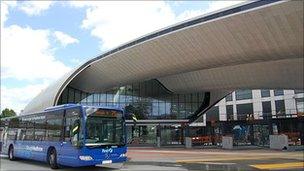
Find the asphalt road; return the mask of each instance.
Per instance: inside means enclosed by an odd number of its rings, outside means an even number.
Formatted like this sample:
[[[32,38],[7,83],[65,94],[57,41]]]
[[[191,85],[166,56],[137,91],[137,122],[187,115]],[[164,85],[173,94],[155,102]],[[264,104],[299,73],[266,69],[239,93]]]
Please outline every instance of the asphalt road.
[[[74,168],[64,167],[59,170],[66,171],[82,170],[99,171],[99,170],[106,171],[114,171],[118,170],[133,171],[155,171],[159,170],[178,171],[188,171],[211,170],[258,170],[262,169],[271,170],[304,170],[303,151],[293,152],[287,152],[267,150],[232,150],[210,149],[192,149],[190,150],[181,148],[179,149],[172,149],[140,148],[130,148],[127,155],[128,155],[129,161],[123,164],[113,164],[101,167],[90,167]],[[47,164],[35,161],[25,160],[9,161],[6,156],[0,156],[0,171],[19,171],[23,170],[28,171],[44,171],[51,170]]]

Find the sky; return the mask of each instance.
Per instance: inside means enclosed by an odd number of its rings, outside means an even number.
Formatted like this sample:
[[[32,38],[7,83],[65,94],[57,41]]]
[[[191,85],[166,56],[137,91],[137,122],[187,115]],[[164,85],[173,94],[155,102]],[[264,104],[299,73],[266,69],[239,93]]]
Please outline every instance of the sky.
[[[9,1],[2,0],[1,5],[1,110],[8,108],[12,109],[18,113],[40,92],[50,84],[58,79],[72,69],[80,65],[86,61],[95,57],[124,43],[131,41],[139,37],[160,29],[185,20],[230,6],[243,2],[241,1],[128,1],[116,1],[112,2],[100,1]]]

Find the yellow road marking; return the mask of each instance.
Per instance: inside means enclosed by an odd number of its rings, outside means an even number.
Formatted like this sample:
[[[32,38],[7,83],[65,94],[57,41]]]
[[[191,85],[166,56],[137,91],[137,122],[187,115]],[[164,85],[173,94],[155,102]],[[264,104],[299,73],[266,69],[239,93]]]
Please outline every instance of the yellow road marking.
[[[250,166],[260,169],[285,169],[300,168],[304,168],[304,162],[289,162],[291,163],[287,163],[271,164],[262,164],[250,165]]]
[[[248,156],[236,157],[231,157],[225,156],[223,157],[212,158],[206,159],[192,159],[180,160],[176,160],[177,163],[189,163],[206,162],[223,161],[229,161],[246,160],[259,160],[268,159],[277,158],[274,156],[266,156],[252,157]]]

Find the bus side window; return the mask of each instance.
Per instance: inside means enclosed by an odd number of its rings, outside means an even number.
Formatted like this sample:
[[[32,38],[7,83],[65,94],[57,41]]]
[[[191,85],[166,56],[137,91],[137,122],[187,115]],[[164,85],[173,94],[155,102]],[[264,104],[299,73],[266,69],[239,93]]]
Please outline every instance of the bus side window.
[[[46,121],[43,119],[39,119],[41,120],[36,120],[35,123],[35,135],[34,140],[37,141],[43,141],[45,140],[46,126]]]
[[[47,118],[46,133],[46,140],[49,141],[60,141],[62,140],[62,136],[63,118],[63,114],[62,110],[58,110],[60,111],[53,111],[46,113]]]

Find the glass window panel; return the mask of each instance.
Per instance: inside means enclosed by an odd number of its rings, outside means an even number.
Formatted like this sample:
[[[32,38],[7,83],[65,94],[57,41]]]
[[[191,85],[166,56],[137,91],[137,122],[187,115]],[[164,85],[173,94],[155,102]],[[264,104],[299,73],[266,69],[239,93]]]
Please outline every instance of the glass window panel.
[[[179,117],[178,116],[178,105],[176,104],[171,104],[170,113],[171,116],[175,118]]]
[[[251,99],[252,99],[252,91],[250,90],[239,90],[235,91],[236,96],[236,100]]]
[[[227,100],[225,101],[232,101],[232,93],[231,93],[227,95],[225,99]]]
[[[285,105],[284,100],[277,100],[275,101],[276,111],[277,115],[281,114],[285,114]]]
[[[183,103],[186,102],[186,98],[184,94],[180,94],[179,97],[179,102]]]
[[[174,94],[172,97],[172,102],[176,102],[177,103],[178,102],[178,98],[179,98],[177,94]]]
[[[267,102],[262,102],[263,117],[263,118],[267,118],[271,116],[272,115],[271,102],[269,101],[265,101]]]
[[[203,102],[205,94],[205,92],[201,92],[200,94],[199,92],[199,100],[198,98],[199,102]]]
[[[195,113],[198,109],[201,103],[192,103],[192,112]]]
[[[92,103],[93,101],[93,95],[94,94],[90,95],[87,97],[87,101],[88,103]]]
[[[35,127],[34,140],[37,141],[43,141],[45,140],[46,128],[46,120],[36,120],[35,123]]]
[[[68,93],[68,103],[75,103],[74,96],[74,89],[69,88]]]
[[[86,100],[87,94],[88,93],[82,92],[81,95],[81,100],[82,98],[81,102],[83,103],[86,102],[87,98]]]
[[[113,102],[115,103],[119,102],[120,96],[119,92],[118,92],[114,94],[113,95]]]
[[[155,100],[153,100],[152,105],[152,115],[157,116],[158,114],[158,102]]]
[[[270,97],[270,90],[261,90],[261,97]]]
[[[103,102],[102,103],[101,101],[100,106],[107,106],[107,103]]]
[[[171,103],[166,103],[166,107],[164,108],[166,108],[166,112],[165,112],[168,116],[171,112],[170,113],[171,109]]]
[[[206,120],[209,121],[218,121],[219,119],[219,108],[218,106],[214,106],[209,110],[207,111],[206,116]]]
[[[159,109],[159,115],[166,115],[166,104],[162,102],[160,102],[158,103]]]
[[[113,102],[107,102],[107,106],[111,107],[115,107],[115,103]]]
[[[193,114],[192,107],[192,103],[185,103],[185,111],[186,117],[187,117]]]
[[[230,121],[228,120],[233,120],[234,119],[233,115],[234,117],[233,106],[234,105],[227,105],[226,108],[227,120]]]
[[[131,96],[133,95],[133,92],[132,85],[128,85],[126,86],[125,87],[125,94]]]
[[[68,95],[67,92],[68,94],[67,89],[65,89],[62,94],[61,97],[62,95],[62,104],[64,104],[68,103],[68,98],[67,100]]]
[[[107,103],[113,102],[113,100],[114,96],[112,92],[107,92]]]
[[[296,102],[297,114],[301,116],[302,115],[303,117],[304,113],[304,98],[296,98]]]
[[[296,94],[304,93],[304,90],[294,90]]]
[[[183,119],[187,116],[186,115],[185,105],[186,107],[185,103],[180,102],[179,104],[179,108],[178,112],[179,110],[178,119]]]
[[[125,98],[127,103],[132,103],[133,101],[133,97],[131,95],[127,95],[126,98]]]
[[[46,140],[53,141],[59,141],[61,136],[62,123],[62,119],[48,119],[47,121],[47,125]]]
[[[100,102],[106,102],[106,94],[105,93],[101,93],[100,96]]]
[[[65,130],[63,131],[65,131],[64,136],[64,140],[66,141],[70,141],[72,137],[73,136],[69,133],[71,133],[71,129],[72,130],[76,120],[80,119],[80,113],[79,108],[72,108],[74,109],[70,109],[66,110]]]
[[[93,97],[93,102],[98,104],[99,102],[99,94],[94,94]]]
[[[191,102],[198,102],[198,93],[194,93],[192,94],[192,98]]]
[[[133,95],[135,96],[139,96],[140,94],[140,87],[138,83],[134,84],[133,85]]]
[[[75,103],[79,103],[81,100],[81,94],[79,93],[82,93],[78,90],[76,90],[75,93]]]
[[[190,103],[191,103],[192,95],[190,94],[186,94],[185,97],[185,102]]]
[[[279,96],[284,95],[284,91],[282,90],[274,90],[274,94],[275,96]]]
[[[122,93],[119,97],[119,102],[124,103],[126,102],[126,96],[123,94]]]
[[[248,116],[253,114],[253,105],[252,103],[249,103],[245,104],[238,104],[236,105],[237,111],[237,116],[238,120],[245,120],[247,117]]]

